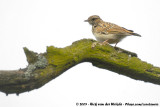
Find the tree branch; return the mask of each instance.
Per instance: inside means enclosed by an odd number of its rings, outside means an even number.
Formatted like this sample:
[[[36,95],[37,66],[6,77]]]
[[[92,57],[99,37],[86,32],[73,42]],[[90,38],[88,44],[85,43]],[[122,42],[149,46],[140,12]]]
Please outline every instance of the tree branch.
[[[25,48],[24,49],[27,58],[28,64],[27,68],[17,70],[9,71],[0,71],[0,91],[6,93],[7,95],[11,93],[15,93],[17,94],[39,88],[48,82],[61,74],[65,71],[74,66],[77,64],[84,62],[90,62],[95,66],[101,68],[107,69],[114,72],[127,76],[134,79],[152,83],[160,85],[160,68],[154,66],[146,62],[142,61],[138,58],[136,53],[130,52],[119,48],[115,48],[109,45],[102,46],[98,44],[93,48],[91,47],[92,45],[95,41],[90,39],[83,39],[73,43],[71,46],[69,46],[62,48],[57,48],[53,46],[47,47],[47,52],[42,54],[38,54]]]

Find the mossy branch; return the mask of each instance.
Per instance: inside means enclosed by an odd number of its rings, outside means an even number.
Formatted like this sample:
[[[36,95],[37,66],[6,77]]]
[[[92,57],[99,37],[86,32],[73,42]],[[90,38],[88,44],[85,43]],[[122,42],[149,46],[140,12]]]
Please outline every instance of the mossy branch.
[[[27,68],[11,71],[0,71],[0,91],[6,93],[7,95],[11,93],[15,93],[17,94],[39,88],[40,87],[44,85],[48,82],[61,74],[65,71],[74,66],[77,64],[84,62],[90,62],[95,66],[101,68],[107,69],[114,72],[127,76],[134,79],[152,83],[160,85],[160,68],[159,68],[140,60],[135,53],[124,50],[119,48],[115,48],[109,45],[102,46],[102,45],[97,44],[96,47],[92,48],[92,44],[96,41],[89,39],[85,39],[74,42],[71,46],[69,46],[62,48],[57,48],[53,46],[47,47],[47,52],[42,54],[38,54],[27,49],[28,48],[23,48],[27,58],[28,64]]]

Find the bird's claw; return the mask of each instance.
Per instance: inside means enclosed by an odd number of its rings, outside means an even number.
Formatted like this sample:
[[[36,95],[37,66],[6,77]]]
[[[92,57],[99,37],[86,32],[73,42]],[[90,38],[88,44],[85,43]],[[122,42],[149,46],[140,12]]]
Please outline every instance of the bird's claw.
[[[98,44],[102,45],[106,45],[110,44],[106,41],[103,42]]]
[[[98,42],[93,42],[91,46],[92,49],[96,46]]]

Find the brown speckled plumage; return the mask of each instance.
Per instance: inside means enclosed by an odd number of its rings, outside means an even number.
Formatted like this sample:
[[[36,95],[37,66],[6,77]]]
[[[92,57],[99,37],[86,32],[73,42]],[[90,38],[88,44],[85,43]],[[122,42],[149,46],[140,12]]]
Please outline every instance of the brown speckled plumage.
[[[95,15],[92,15],[94,16],[91,16],[86,20],[85,21],[92,25],[92,31],[97,40],[97,41],[102,42],[106,42],[112,44],[116,43],[114,44],[116,44],[121,41],[121,40],[127,36],[133,35],[136,36],[140,36],[139,34],[135,33],[131,30],[129,30],[123,27],[121,27],[115,24],[108,22],[103,21],[99,16]]]

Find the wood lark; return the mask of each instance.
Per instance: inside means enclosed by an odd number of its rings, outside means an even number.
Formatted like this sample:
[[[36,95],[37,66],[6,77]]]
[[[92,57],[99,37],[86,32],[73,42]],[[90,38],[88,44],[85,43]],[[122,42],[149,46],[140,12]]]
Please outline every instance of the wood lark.
[[[108,22],[103,21],[99,16],[95,15],[92,16],[91,16],[86,20],[84,21],[87,22],[91,25],[92,25],[92,32],[95,37],[96,37],[97,41],[104,45],[109,43],[110,44],[115,44],[115,48],[117,44],[117,42],[118,44],[121,40],[127,36],[128,36],[132,35],[141,37],[142,36],[136,33],[134,33],[134,31],[126,29],[126,28],[118,26],[118,25]]]

